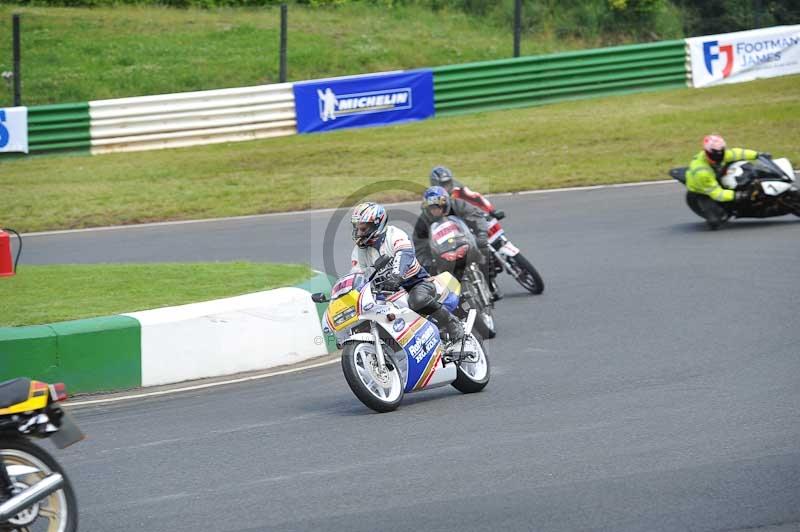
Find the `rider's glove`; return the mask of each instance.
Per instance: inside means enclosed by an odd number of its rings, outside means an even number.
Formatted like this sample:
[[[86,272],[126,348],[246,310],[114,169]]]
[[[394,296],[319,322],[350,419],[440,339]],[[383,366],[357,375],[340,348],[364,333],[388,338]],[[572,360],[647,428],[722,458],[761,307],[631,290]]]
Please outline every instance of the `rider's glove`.
[[[758,154],[760,157],[764,157],[768,159],[772,159],[772,157],[771,153],[767,152],[761,152]]]
[[[498,220],[502,220],[506,216],[503,210],[495,210],[490,213],[492,216]]]

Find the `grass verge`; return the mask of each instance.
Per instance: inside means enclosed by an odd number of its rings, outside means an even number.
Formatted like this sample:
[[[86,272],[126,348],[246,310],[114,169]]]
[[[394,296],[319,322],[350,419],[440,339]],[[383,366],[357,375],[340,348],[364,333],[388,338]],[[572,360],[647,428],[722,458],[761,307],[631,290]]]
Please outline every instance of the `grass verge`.
[[[119,6],[111,8],[71,8],[0,6],[0,71],[11,71],[11,13],[21,13],[23,101],[26,105],[72,102],[273,83],[279,81],[279,43],[280,19],[278,7],[219,9],[181,9],[147,6]],[[388,8],[364,3],[354,3],[330,8],[290,5],[288,23],[288,80],[299,80],[512,57],[512,28],[489,23],[485,18],[445,9],[437,13],[426,7],[413,5]],[[601,38],[558,39],[550,33],[525,34],[521,45],[522,53],[528,55],[601,46]],[[0,81],[0,107],[11,104],[13,97],[10,84]]]
[[[355,191],[371,183],[401,178],[425,185],[431,167],[443,163],[476,190],[492,192],[665,179],[670,166],[685,165],[698,150],[701,137],[711,131],[723,134],[731,146],[744,146],[785,156],[800,166],[800,121],[800,75],[697,90],[686,89],[585,100],[532,108],[441,118],[400,126],[364,129],[180,149],[95,156],[50,156],[0,161],[0,225],[26,232],[170,220],[207,218],[337,206]],[[415,198],[407,190],[395,189],[372,194],[370,198],[383,201]]]
[[[32,325],[115,314],[215,299],[297,284],[311,277],[312,273],[309,267],[301,265],[265,264],[242,262],[227,263],[58,265],[50,266],[25,266],[13,277],[0,279],[0,326]]]

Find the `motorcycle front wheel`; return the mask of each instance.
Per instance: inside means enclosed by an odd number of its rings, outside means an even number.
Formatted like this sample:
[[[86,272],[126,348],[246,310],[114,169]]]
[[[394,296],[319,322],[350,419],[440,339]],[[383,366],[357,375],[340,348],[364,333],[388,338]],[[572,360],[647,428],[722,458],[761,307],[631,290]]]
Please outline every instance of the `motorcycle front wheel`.
[[[471,351],[475,354],[468,359],[457,362],[457,378],[451,385],[463,393],[475,393],[483,390],[488,383],[490,378],[490,366],[488,357],[484,349],[483,344],[479,335],[472,333],[467,338],[465,345],[465,351]]]
[[[0,467],[6,467],[12,481],[15,494],[31,486],[52,474],[57,473],[63,476],[63,487],[35,504],[25,509],[5,523],[0,523],[0,530],[16,530],[56,532],[75,532],[78,527],[78,512],[77,501],[71,484],[64,470],[47,451],[23,438],[12,438],[0,442]],[[21,471],[17,475],[14,471]],[[4,501],[0,495],[0,502]]]
[[[535,295],[541,294],[544,290],[544,282],[537,270],[521,253],[507,259],[512,268],[516,274],[515,278],[517,282],[532,294]]]
[[[341,363],[345,378],[351,390],[364,405],[377,412],[382,413],[393,411],[399,406],[404,394],[402,379],[396,366],[386,357],[387,368],[382,372],[378,369],[377,357],[374,344],[367,342],[356,342],[346,344],[343,350]]]

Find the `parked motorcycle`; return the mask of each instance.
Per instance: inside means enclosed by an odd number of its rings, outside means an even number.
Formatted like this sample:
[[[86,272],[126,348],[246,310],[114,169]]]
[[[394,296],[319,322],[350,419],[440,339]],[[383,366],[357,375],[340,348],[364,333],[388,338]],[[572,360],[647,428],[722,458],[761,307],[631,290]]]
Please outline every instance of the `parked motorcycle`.
[[[493,312],[494,304],[490,288],[485,276],[478,263],[483,260],[474,238],[464,221],[454,215],[433,222],[429,230],[429,240],[434,271],[438,273],[447,272],[459,280],[461,288],[461,303],[454,313],[460,318],[464,318],[469,309],[475,309],[477,314],[475,328],[483,338],[494,338],[497,333]]]
[[[450,384],[463,393],[480,392],[488,383],[490,376],[489,360],[479,335],[472,331],[476,313],[472,309],[464,323],[465,337],[452,345],[443,343],[435,324],[407,307],[407,297],[403,291],[395,293],[380,288],[391,268],[391,258],[384,256],[377,261],[373,273],[368,277],[361,273],[352,273],[340,278],[332,288],[330,300],[322,293],[312,294],[312,300],[318,303],[331,301],[323,316],[323,330],[336,336],[338,345],[343,347],[341,363],[344,376],[351,390],[364,405],[378,412],[391,412],[399,406],[405,394]],[[459,302],[454,292],[446,291],[443,295],[445,305],[450,309]],[[440,279],[440,286],[453,286],[457,281],[445,272]]]
[[[533,265],[507,237],[503,228],[499,221],[504,215],[497,217],[491,214],[487,214],[488,226],[488,237],[495,259],[497,272],[506,271],[522,286],[532,294],[537,295],[543,293],[545,285],[542,277]]]
[[[78,511],[76,497],[67,475],[55,459],[43,448],[33,443],[31,439],[49,438],[59,448],[64,448],[83,439],[83,434],[66,411],[57,404],[67,398],[64,384],[48,384],[23,378],[0,383],[0,531],[13,530],[59,532],[74,532],[78,526]]]
[[[772,159],[764,155],[760,155],[756,160],[735,162],[728,165],[723,176],[719,180],[722,187],[732,190],[758,190],[755,200],[746,204],[727,202],[719,203],[732,218],[763,218],[793,214],[800,217],[800,191],[796,183],[796,173],[787,158]],[[687,167],[680,167],[669,170],[670,176],[685,185]],[[706,218],[702,212],[694,211],[700,216]]]

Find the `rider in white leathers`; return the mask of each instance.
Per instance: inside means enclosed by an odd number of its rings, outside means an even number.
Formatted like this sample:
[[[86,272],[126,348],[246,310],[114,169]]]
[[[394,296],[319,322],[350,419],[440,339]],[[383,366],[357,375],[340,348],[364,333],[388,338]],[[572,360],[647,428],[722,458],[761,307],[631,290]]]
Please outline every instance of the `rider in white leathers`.
[[[438,302],[436,289],[428,273],[417,260],[412,242],[406,233],[397,227],[387,225],[388,216],[383,206],[373,203],[362,203],[355,207],[351,219],[353,227],[353,239],[356,243],[351,256],[352,271],[362,271],[374,265],[378,258],[385,255],[393,258],[390,274],[382,286],[390,290],[405,289],[408,294],[408,304],[411,309],[420,314],[430,316],[448,336],[450,341],[459,341],[464,335],[460,321]]]

